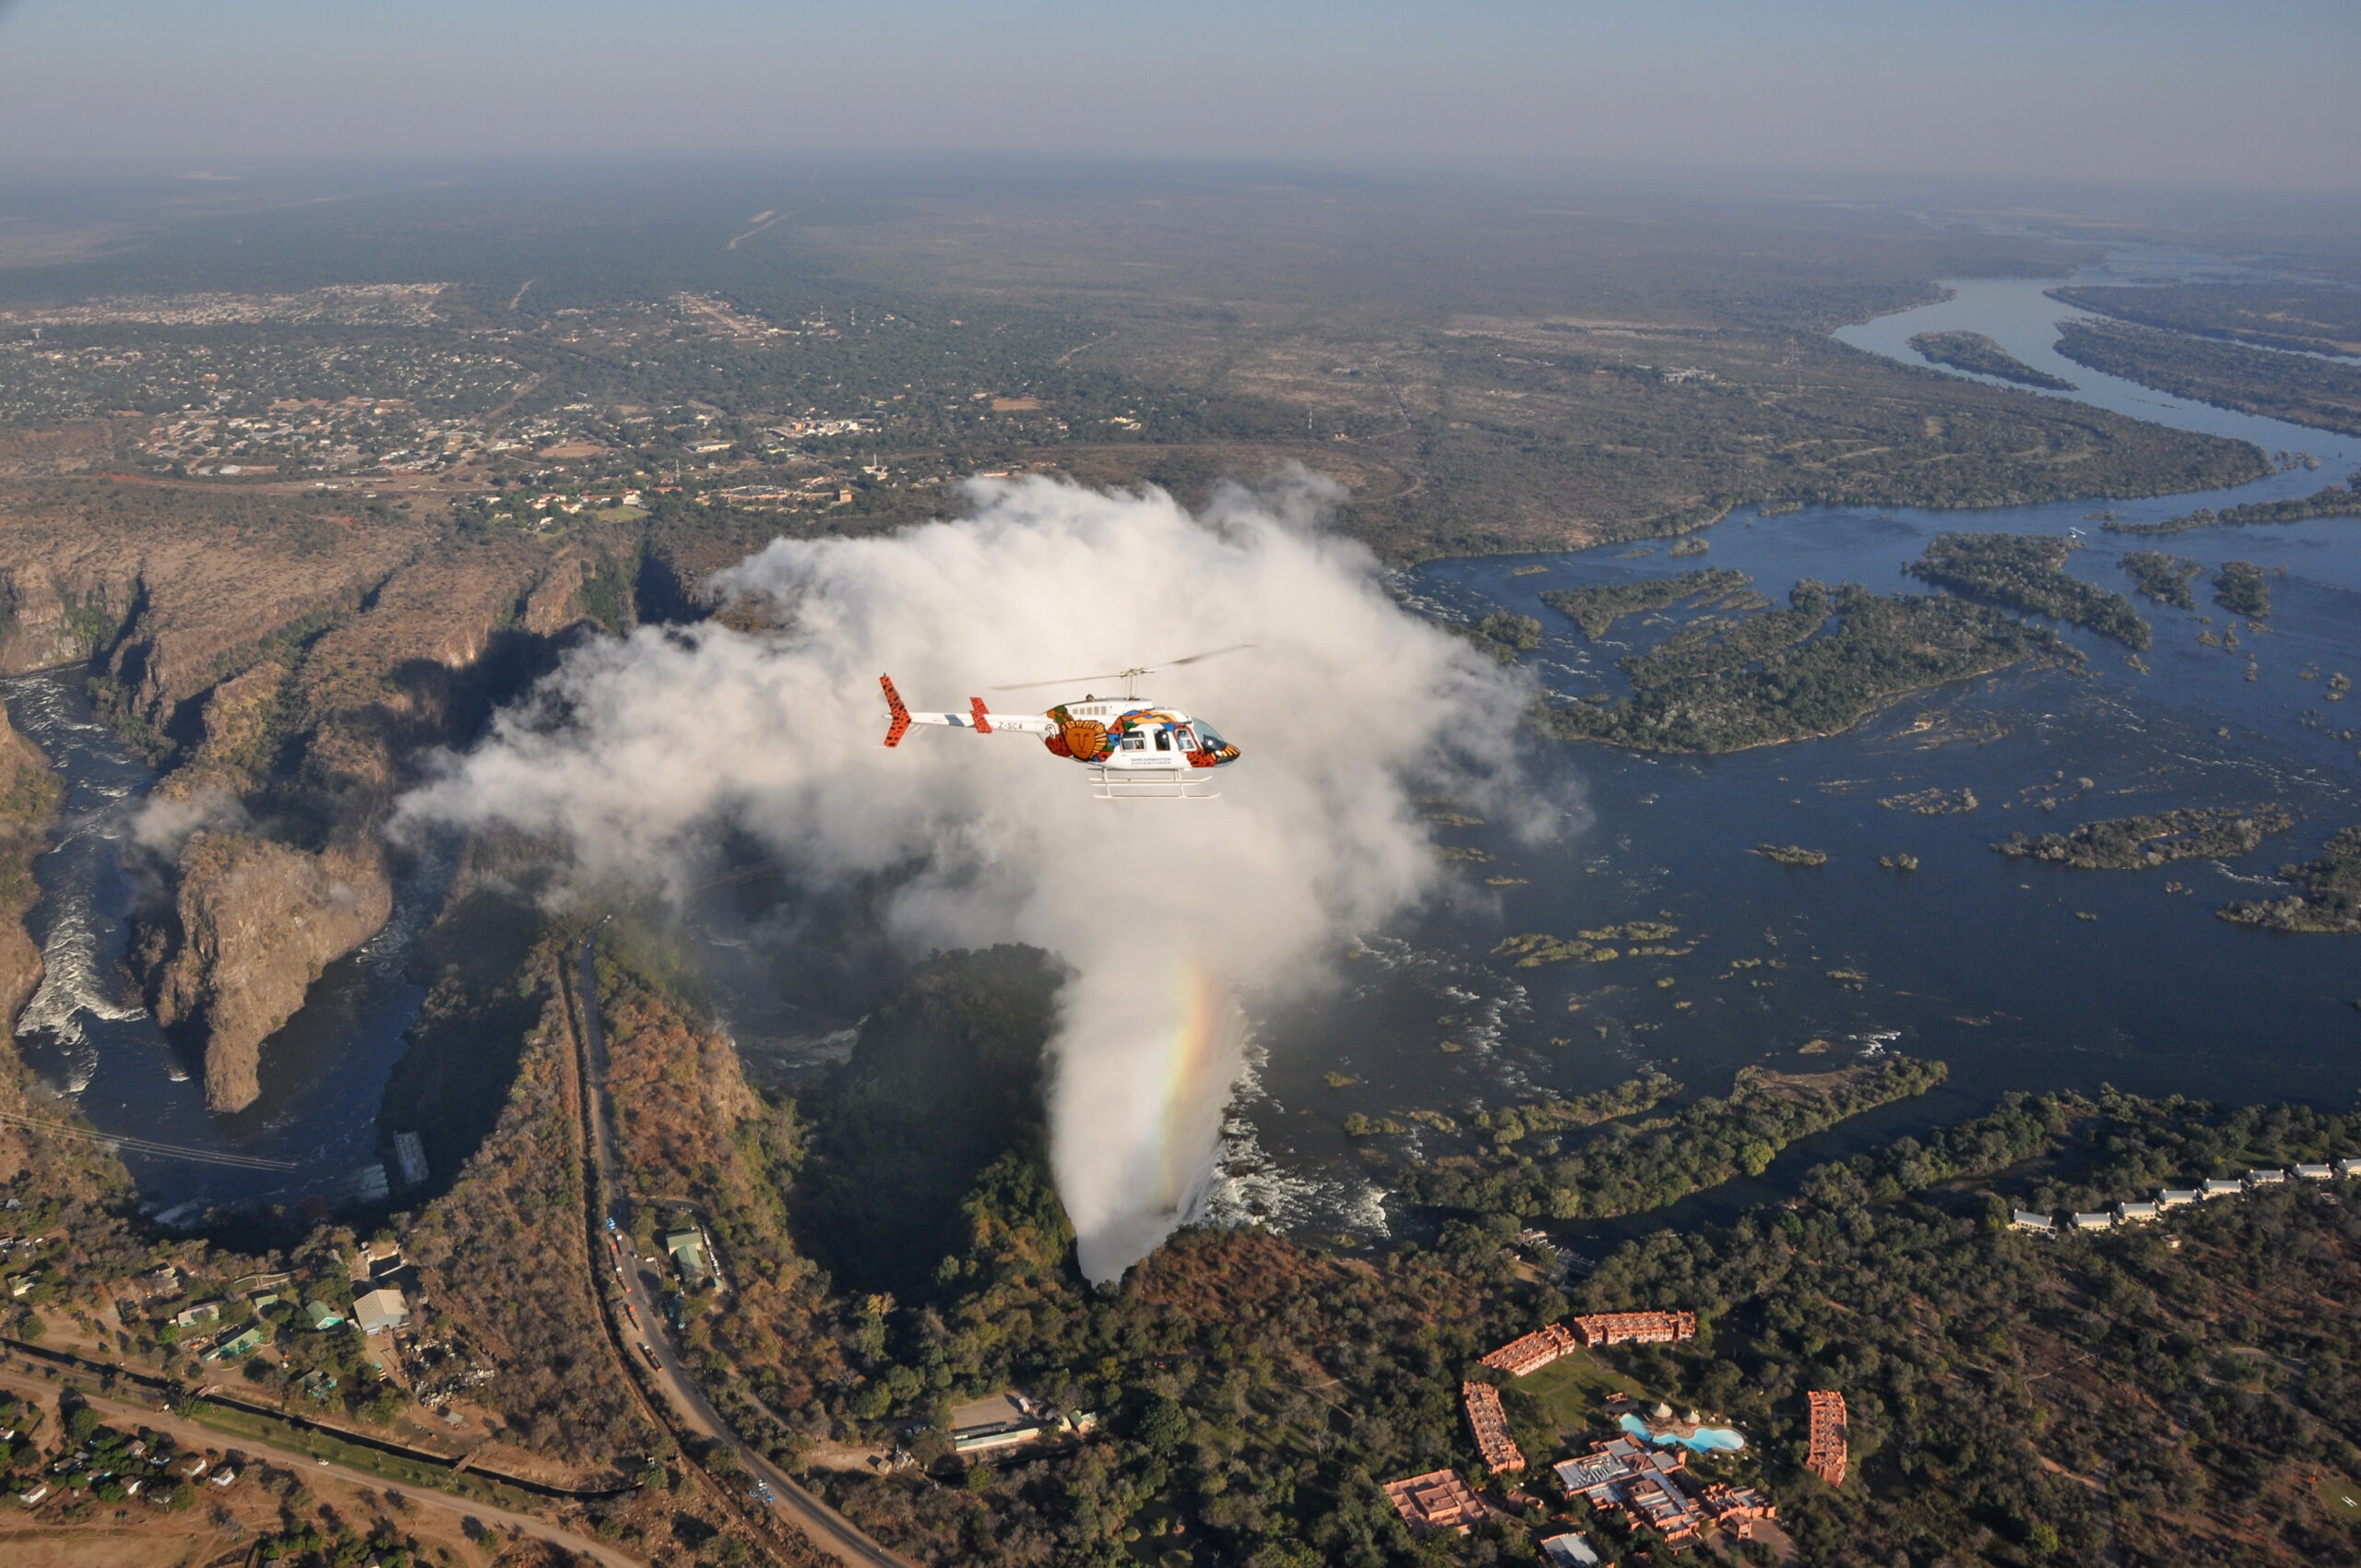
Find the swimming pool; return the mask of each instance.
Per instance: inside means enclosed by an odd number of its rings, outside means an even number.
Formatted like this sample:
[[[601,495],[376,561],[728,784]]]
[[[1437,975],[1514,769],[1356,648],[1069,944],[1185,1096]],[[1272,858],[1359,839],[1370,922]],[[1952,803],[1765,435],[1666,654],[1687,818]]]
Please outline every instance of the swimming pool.
[[[1742,1434],[1733,1430],[1700,1426],[1691,1436],[1682,1437],[1670,1434],[1652,1434],[1647,1426],[1638,1416],[1627,1414],[1620,1418],[1619,1424],[1627,1433],[1666,1446],[1679,1445],[1696,1453],[1740,1451],[1746,1446]]]

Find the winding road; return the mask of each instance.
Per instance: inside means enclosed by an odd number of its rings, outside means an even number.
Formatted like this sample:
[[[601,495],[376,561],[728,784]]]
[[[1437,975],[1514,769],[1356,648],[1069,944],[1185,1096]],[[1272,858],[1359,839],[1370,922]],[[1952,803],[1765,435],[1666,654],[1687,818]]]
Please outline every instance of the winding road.
[[[738,1436],[688,1373],[670,1336],[651,1274],[643,1271],[622,1213],[629,1187],[621,1159],[607,1084],[608,1058],[593,962],[595,930],[580,943],[575,987],[593,1175],[594,1202],[605,1205],[594,1244],[623,1289],[619,1311],[611,1307],[611,1322],[620,1342],[637,1350],[644,1367],[681,1428],[722,1445],[736,1458],[740,1473],[764,1484],[769,1496],[756,1495],[793,1523],[817,1548],[853,1568],[916,1568],[916,1564],[881,1546],[817,1496],[801,1487],[765,1455]]]

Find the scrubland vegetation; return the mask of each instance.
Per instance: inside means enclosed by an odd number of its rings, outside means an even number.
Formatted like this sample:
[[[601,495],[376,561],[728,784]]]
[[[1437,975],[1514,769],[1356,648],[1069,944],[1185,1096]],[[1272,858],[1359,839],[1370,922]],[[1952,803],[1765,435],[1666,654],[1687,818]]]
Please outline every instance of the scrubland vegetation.
[[[2025,364],[1988,335],[1971,331],[1924,332],[1909,339],[1909,346],[1929,361],[1958,370],[1987,375],[2040,390],[2074,390],[2072,383]]]
[[[2218,912],[2234,922],[2288,932],[2348,933],[2361,932],[2361,827],[2349,827],[2331,837],[2315,860],[2281,866],[2278,875],[2293,889],[2285,897],[2230,903]]]
[[[2057,636],[1989,608],[1949,599],[1880,595],[1850,583],[1829,591],[1816,584],[1798,584],[1791,609],[1762,636],[1740,629],[1683,644],[1662,666],[1635,660],[1646,675],[1679,671],[1679,677],[1637,688],[1629,699],[1585,701],[1552,709],[1548,720],[1560,736],[1667,752],[1718,753],[1841,732],[1883,705],[1912,692],[2035,659],[2071,657]],[[1823,603],[1836,624],[1795,645],[1757,659],[1756,648],[1783,642]]]
[[[1452,1209],[1560,1219],[1608,1218],[1656,1208],[1738,1176],[1758,1176],[1786,1145],[1869,1109],[1925,1092],[1944,1080],[1944,1064],[1896,1057],[1829,1074],[1797,1075],[1745,1068],[1726,1098],[1702,1097],[1667,1120],[1626,1125],[1609,1124],[1571,1147],[1529,1154],[1499,1140],[1480,1152],[1439,1158],[1402,1171],[1398,1190],[1412,1202]]]
[[[2361,368],[2305,355],[2272,351],[2109,321],[2070,320],[2060,324],[2059,354],[2092,368],[2184,398],[2236,410],[2349,434],[2361,434]]]
[[[1908,570],[1924,581],[2024,613],[2038,614],[2079,625],[2142,651],[2153,645],[2153,630],[2123,595],[2082,581],[2064,571],[2065,564],[2079,545],[2060,536],[1987,533],[1949,533],[1938,536]]]
[[[2238,504],[2220,510],[2203,509],[2150,524],[2110,520],[2102,525],[2110,531],[2144,536],[2167,535],[2216,526],[2249,526],[2286,524],[2329,517],[2361,517],[2361,471],[2357,471],[2342,485],[2329,485],[2308,496]]]
[[[2296,819],[2282,806],[2268,804],[2252,810],[2239,807],[2189,808],[2083,824],[2066,833],[2016,834],[1992,847],[2005,856],[2086,869],[2137,870],[2190,858],[2217,858],[2241,855],[2258,849],[2267,836],[2291,829]]]

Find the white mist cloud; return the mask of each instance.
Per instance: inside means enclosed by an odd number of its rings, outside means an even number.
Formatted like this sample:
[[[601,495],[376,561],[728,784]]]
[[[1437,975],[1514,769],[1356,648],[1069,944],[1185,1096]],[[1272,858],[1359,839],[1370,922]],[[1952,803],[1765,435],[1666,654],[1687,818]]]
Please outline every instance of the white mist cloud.
[[[405,803],[404,820],[506,825],[564,841],[589,873],[681,890],[723,827],[754,836],[809,877],[896,874],[890,925],[915,948],[1022,940],[1056,952],[1074,967],[1052,1050],[1051,1125],[1054,1170],[1092,1278],[1112,1278],[1185,1218],[1201,1197],[1238,1059],[1236,992],[1281,990],[1310,979],[1337,932],[1379,922],[1427,895],[1441,873],[1416,798],[1428,790],[1497,787],[1528,692],[1523,682],[1391,601],[1369,552],[1314,526],[1335,488],[1299,470],[1264,494],[1228,489],[1197,517],[1159,492],[1102,493],[1041,479],[970,485],[969,517],[858,541],[781,540],[715,580],[722,591],[770,600],[786,630],[751,636],[711,624],[585,645],[476,750]],[[1212,802],[1094,800],[1082,769],[1026,736],[920,728],[887,751],[878,674],[890,672],[913,707],[960,708],[995,685],[1122,666],[1242,642],[1259,647],[1147,680],[1142,694],[1209,719],[1244,752]],[[1050,688],[1038,706],[1081,694]]]

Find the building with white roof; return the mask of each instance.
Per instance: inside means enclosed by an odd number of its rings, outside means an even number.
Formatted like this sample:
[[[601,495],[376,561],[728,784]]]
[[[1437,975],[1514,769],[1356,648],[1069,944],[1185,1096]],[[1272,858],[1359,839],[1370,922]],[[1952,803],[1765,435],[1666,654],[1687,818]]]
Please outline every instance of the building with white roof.
[[[406,1326],[409,1316],[408,1302],[399,1289],[388,1287],[371,1291],[358,1298],[353,1307],[353,1320],[367,1336]]]

